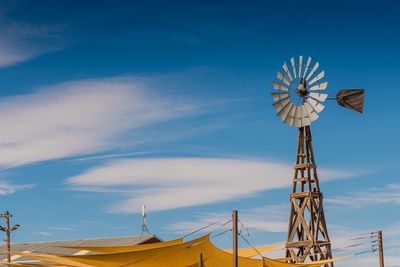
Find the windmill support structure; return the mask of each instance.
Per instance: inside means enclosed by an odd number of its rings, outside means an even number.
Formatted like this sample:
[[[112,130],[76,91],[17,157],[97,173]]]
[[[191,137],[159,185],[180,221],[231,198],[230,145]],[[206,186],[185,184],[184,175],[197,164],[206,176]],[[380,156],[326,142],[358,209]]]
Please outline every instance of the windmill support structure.
[[[294,175],[292,192],[290,196],[291,209],[289,223],[288,236],[286,244],[286,257],[291,258],[293,262],[300,262],[324,260],[332,258],[331,245],[326,224],[323,206],[323,195],[320,190],[316,164],[313,151],[311,131],[309,126],[299,127],[298,134],[298,141],[296,159],[296,163],[294,167]],[[333,263],[329,263],[324,267],[333,267]]]

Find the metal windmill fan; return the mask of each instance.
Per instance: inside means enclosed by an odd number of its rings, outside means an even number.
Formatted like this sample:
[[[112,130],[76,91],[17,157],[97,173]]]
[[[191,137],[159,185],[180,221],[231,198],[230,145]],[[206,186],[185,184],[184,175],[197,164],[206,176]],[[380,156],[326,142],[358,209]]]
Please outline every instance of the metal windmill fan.
[[[285,61],[282,67],[284,72],[278,71],[276,75],[280,82],[273,82],[274,91],[272,97],[274,101],[273,106],[276,109],[278,117],[286,124],[297,128],[308,126],[314,121],[319,118],[319,114],[325,107],[322,103],[328,99],[328,94],[324,93],[324,90],[327,89],[328,83],[322,81],[325,75],[324,71],[317,71],[319,67],[319,62],[312,63],[311,57],[308,57],[307,61],[303,60],[303,56],[300,55],[297,63],[294,57],[291,58],[289,66]],[[362,113],[363,109],[364,89],[353,89],[351,90],[343,90],[339,91],[336,97],[337,102],[342,106]]]

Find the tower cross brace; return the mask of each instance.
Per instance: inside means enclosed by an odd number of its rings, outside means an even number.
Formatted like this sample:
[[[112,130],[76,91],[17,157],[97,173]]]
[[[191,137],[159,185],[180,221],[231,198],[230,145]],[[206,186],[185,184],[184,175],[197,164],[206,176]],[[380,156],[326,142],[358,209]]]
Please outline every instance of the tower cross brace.
[[[323,195],[320,190],[319,183],[313,150],[311,131],[309,126],[299,127],[298,136],[298,141],[296,159],[296,163],[294,167],[294,174],[292,192],[290,196],[291,209],[289,223],[288,236],[286,244],[286,257],[290,257],[293,262],[318,261],[332,258],[330,241],[326,224],[323,206]],[[334,267],[331,262],[324,267]]]

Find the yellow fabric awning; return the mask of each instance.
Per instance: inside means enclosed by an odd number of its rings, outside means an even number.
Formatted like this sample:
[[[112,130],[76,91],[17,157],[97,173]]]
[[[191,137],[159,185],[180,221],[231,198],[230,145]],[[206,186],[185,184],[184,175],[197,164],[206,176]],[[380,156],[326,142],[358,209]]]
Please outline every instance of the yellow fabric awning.
[[[196,239],[180,244],[157,248],[137,251],[111,253],[86,255],[76,255],[72,256],[62,255],[30,254],[24,255],[37,259],[46,261],[52,263],[76,267],[118,267],[122,266],[141,267],[193,267],[197,266],[200,252],[202,255],[204,267],[232,267],[232,254],[215,247],[210,240],[209,234]],[[246,257],[239,257],[239,266],[244,267],[317,267],[336,260],[334,259],[326,261],[297,264],[287,263],[280,261],[266,258],[260,259],[253,259]]]
[[[88,247],[84,246],[58,246],[56,247],[64,248],[81,250],[85,250],[93,252],[105,253],[109,253],[128,252],[139,251],[158,248],[176,245],[184,243],[183,242],[183,238],[167,241],[148,244],[135,245],[131,246],[96,246],[98,247],[92,246]]]
[[[273,245],[269,245],[261,246],[253,248],[252,247],[246,248],[239,248],[238,251],[238,255],[242,257],[254,257],[258,255],[257,251],[262,254],[263,253],[280,249],[282,246],[282,244],[277,244]],[[233,253],[233,250],[231,249],[225,249],[223,250],[229,253]]]

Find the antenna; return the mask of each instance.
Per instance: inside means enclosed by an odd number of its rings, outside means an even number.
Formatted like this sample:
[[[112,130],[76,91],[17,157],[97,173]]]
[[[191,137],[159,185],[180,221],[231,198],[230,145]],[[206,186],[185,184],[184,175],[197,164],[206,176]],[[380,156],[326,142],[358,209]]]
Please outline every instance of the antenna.
[[[324,102],[330,99],[325,91],[328,86],[328,82],[324,82],[325,71],[319,71],[319,62],[313,63],[311,57],[303,61],[303,56],[299,56],[298,64],[293,56],[290,60],[290,68],[285,61],[282,67],[284,72],[278,71],[277,76],[279,82],[272,82],[274,90],[272,97],[274,102],[272,106],[276,111],[279,118],[287,125],[298,128],[298,141],[292,191],[290,195],[290,202],[291,208],[286,246],[286,257],[290,258],[290,262],[301,263],[309,260],[314,261],[332,259],[331,245],[326,224],[323,205],[323,196],[320,190],[316,164],[313,151],[311,131],[310,127],[311,123],[319,118],[319,114],[325,109]],[[360,113],[363,113],[364,89],[339,90],[335,98],[338,104],[344,107]],[[324,267],[333,267],[333,263],[329,263]]]
[[[147,226],[147,218],[146,209],[145,205],[142,205],[142,221],[141,232],[141,236],[145,235],[150,234],[150,233]]]

